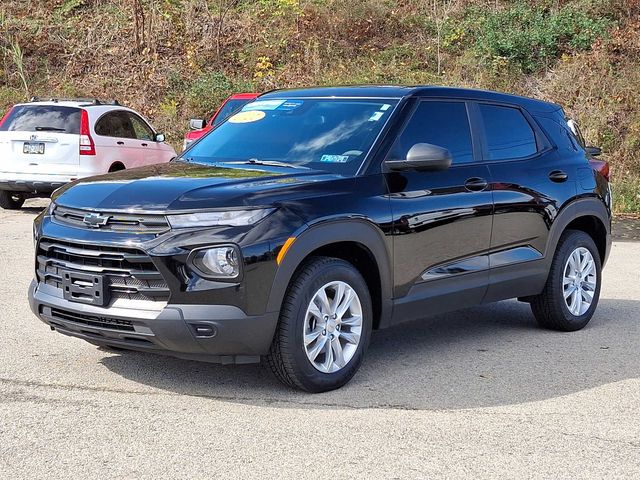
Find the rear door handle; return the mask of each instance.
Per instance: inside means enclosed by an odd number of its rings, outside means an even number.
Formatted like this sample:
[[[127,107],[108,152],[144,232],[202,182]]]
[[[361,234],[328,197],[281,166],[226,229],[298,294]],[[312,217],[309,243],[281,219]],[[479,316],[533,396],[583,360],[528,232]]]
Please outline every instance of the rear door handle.
[[[142,143],[141,146],[146,147],[149,145],[146,143]]]
[[[124,145],[124,142],[122,141],[117,141],[117,145]]]
[[[566,181],[568,177],[568,174],[560,170],[555,170],[549,173],[549,179],[554,182],[559,183]]]
[[[488,187],[488,183],[485,179],[477,177],[473,177],[466,180],[465,184],[465,188],[470,191],[483,191]]]

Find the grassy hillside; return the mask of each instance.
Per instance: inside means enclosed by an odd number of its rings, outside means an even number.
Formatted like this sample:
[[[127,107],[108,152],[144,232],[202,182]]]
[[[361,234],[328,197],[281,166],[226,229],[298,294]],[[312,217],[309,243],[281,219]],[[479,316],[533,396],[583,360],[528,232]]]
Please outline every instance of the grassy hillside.
[[[0,109],[32,95],[93,96],[115,98],[144,112],[179,148],[188,118],[209,114],[221,99],[234,91],[262,91],[278,87],[354,83],[418,83],[472,86],[526,94],[562,103],[569,114],[580,122],[590,143],[603,147],[614,174],[618,211],[640,211],[640,0],[353,0],[38,0],[4,0],[0,5]]]

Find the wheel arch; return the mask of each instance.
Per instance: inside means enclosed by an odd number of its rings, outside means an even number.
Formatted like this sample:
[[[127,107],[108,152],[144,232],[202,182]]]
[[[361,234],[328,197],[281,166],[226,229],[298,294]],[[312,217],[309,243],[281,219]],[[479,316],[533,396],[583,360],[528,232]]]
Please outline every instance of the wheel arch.
[[[611,219],[610,214],[603,202],[595,198],[583,198],[574,201],[563,208],[555,219],[551,229],[545,255],[547,259],[552,258],[555,251],[561,235],[566,230],[571,229],[583,231],[591,236],[596,244],[600,256],[601,264],[605,264],[609,253],[611,240]]]
[[[112,163],[108,170],[109,173],[124,170],[126,169],[125,165],[120,161],[116,161]]]
[[[297,236],[286,252],[277,270],[269,296],[267,311],[279,311],[290,283],[300,266],[311,256],[326,256],[340,258],[352,264],[361,274],[367,283],[372,298],[374,313],[374,328],[385,327],[385,320],[390,318],[392,301],[392,265],[388,248],[381,230],[370,221],[362,219],[347,219],[323,222],[307,228]]]

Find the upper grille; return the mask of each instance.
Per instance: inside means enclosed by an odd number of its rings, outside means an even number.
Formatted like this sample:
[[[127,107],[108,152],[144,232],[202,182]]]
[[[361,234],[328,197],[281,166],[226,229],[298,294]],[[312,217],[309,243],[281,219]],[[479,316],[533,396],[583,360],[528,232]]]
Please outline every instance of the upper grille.
[[[99,228],[99,230],[121,232],[160,234],[170,229],[166,216],[159,214],[113,213],[105,212],[100,212],[100,215],[109,217],[107,223]],[[95,212],[58,206],[53,209],[52,217],[55,222],[75,227],[84,228],[94,228],[84,222],[85,215]]]
[[[168,301],[170,291],[165,281],[152,262],[150,257],[142,251],[131,248],[125,248],[97,245],[86,245],[44,238],[38,243],[37,254],[37,276],[39,281],[62,289],[62,270],[103,275],[105,287],[109,289],[112,298],[122,298],[137,300]]]

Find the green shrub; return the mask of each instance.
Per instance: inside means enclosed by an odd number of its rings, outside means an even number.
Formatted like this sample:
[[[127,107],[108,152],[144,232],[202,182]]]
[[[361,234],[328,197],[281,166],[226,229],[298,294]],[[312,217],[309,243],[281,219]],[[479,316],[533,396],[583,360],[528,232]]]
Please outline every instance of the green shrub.
[[[190,84],[186,93],[186,103],[189,110],[200,114],[209,113],[216,109],[220,102],[226,98],[230,93],[239,92],[252,91],[253,87],[250,81],[233,79],[220,72],[208,72],[200,76]]]
[[[620,213],[636,213],[640,212],[640,178],[634,178],[632,177],[619,180],[618,182],[614,177],[612,185],[614,205],[615,212]]]
[[[470,7],[464,17],[465,33],[464,38],[489,67],[495,63],[495,59],[504,59],[526,73],[531,73],[545,68],[567,51],[582,51],[590,49],[595,40],[605,35],[613,21],[599,17],[593,17],[586,12],[566,6],[555,11],[533,6],[521,1],[510,8],[502,10],[495,10],[484,7]]]

